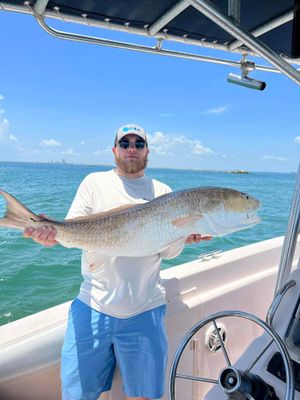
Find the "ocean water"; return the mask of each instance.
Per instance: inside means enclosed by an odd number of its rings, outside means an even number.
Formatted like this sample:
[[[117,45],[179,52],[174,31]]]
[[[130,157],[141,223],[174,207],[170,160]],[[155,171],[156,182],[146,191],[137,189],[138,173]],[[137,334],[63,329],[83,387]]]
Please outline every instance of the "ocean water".
[[[76,297],[81,282],[80,265],[80,250],[66,248],[59,246],[49,249],[43,247],[30,240],[25,240],[19,231],[0,228],[0,325],[4,324],[69,300]],[[285,234],[294,186],[297,174],[269,173],[231,174],[223,172],[208,172],[191,170],[153,169],[149,168],[146,174],[170,185],[175,190],[198,186],[217,186],[228,187],[248,192],[263,202],[259,212],[262,219],[261,223],[250,229],[206,242],[186,246],[180,256],[172,260],[165,260],[162,264],[163,269],[197,259],[200,255],[208,252],[220,250],[224,251],[245,245]],[[88,173],[110,169],[111,167],[58,164],[14,163],[0,162],[0,187],[14,195],[36,213],[44,213],[56,219],[64,219],[80,182]],[[0,198],[0,217],[4,214],[4,200]]]

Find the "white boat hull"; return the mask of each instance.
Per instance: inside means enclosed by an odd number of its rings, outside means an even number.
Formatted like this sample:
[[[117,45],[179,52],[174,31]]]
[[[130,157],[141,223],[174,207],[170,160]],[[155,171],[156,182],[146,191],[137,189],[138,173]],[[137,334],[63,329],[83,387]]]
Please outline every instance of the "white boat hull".
[[[244,310],[264,319],[273,297],[282,246],[283,238],[275,238],[222,253],[203,261],[198,260],[162,271],[162,275],[167,292],[167,310],[166,323],[169,340],[169,368],[180,340],[197,321],[214,312],[226,309]],[[0,327],[0,400],[55,400],[60,399],[59,363],[69,303],[66,303]],[[180,367],[186,373],[194,374],[200,371],[207,377],[216,378],[224,361],[221,352],[213,353],[206,345],[207,335],[205,331],[197,335],[184,355]],[[261,331],[255,326],[245,329],[238,325],[229,339],[232,344],[233,363],[240,355],[240,348],[244,349]],[[182,380],[176,384],[178,399],[202,399],[209,388],[208,384],[200,384]],[[112,390],[102,395],[100,399],[119,400],[123,399],[120,374],[116,371]],[[299,240],[295,259],[299,259],[300,245]],[[167,389],[163,399],[168,399]]]

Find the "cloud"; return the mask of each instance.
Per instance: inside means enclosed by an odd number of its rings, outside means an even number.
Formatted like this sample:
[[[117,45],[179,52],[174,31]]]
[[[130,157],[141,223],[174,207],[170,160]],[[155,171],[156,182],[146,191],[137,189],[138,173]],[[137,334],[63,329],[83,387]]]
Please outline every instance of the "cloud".
[[[153,145],[165,142],[168,140],[166,135],[165,135],[161,132],[155,132],[154,135],[152,135],[148,134],[148,140],[149,144],[153,144]]]
[[[298,144],[300,144],[300,136],[296,136],[294,139],[294,142]]]
[[[62,144],[54,139],[45,139],[39,144],[49,147],[61,146]]]
[[[69,149],[60,152],[61,155],[66,156],[75,156],[77,157],[82,155],[82,154],[75,151],[74,150],[73,148],[67,148]]]
[[[93,154],[97,156],[102,155],[110,155],[112,153],[111,146],[107,146],[105,149],[93,151],[95,152]]]
[[[283,162],[284,161],[289,161],[286,158],[272,155],[265,155],[261,158],[264,160],[268,160],[279,161]]]
[[[6,118],[2,118],[2,120],[0,116],[0,142],[2,145],[5,144],[12,144],[12,143],[20,145],[18,140],[17,137],[10,133],[10,126],[9,122]]]
[[[177,135],[165,134],[161,132],[156,132],[152,135],[148,134],[149,148],[150,146],[151,151],[158,155],[167,156],[165,155],[173,156],[185,154],[193,154],[199,156],[210,155],[215,154],[214,151],[203,145],[200,140],[194,139],[190,139],[182,135]]]
[[[169,151],[168,151],[162,146],[153,146],[155,147],[151,147],[151,152],[153,152],[158,155],[167,156],[175,156],[175,153],[173,153]]]
[[[12,147],[16,148],[20,151],[20,144],[16,136],[11,133],[10,128],[10,124],[7,118],[4,117],[5,111],[4,109],[0,109],[0,142],[2,146]],[[4,100],[4,96],[0,94],[0,101]]]
[[[43,154],[40,150],[34,148],[26,147],[20,147],[22,146],[18,147],[18,152],[23,156],[39,156]]]
[[[9,140],[16,142],[18,142],[18,141],[17,137],[13,136],[15,135],[9,134],[8,138],[9,136]]]
[[[69,155],[74,155],[75,154],[73,149],[71,148],[68,149],[64,152],[62,153]]]
[[[4,119],[0,120],[0,141],[5,141],[9,136],[9,122],[6,118],[2,118]]]
[[[214,152],[210,149],[205,147],[199,142],[200,143],[196,143],[192,148],[192,152],[195,154],[201,155],[214,154]]]
[[[212,108],[207,110],[202,113],[206,114],[221,114],[227,111],[230,108],[227,106],[219,106],[221,107]]]

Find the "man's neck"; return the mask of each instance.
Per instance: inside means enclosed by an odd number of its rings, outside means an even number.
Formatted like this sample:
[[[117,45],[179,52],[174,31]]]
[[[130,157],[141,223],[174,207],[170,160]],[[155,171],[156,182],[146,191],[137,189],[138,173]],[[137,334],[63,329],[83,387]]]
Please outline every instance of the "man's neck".
[[[118,167],[116,167],[116,172],[119,176],[124,177],[128,179],[135,179],[140,178],[144,176],[144,170],[142,170],[136,173],[126,173],[125,171]]]

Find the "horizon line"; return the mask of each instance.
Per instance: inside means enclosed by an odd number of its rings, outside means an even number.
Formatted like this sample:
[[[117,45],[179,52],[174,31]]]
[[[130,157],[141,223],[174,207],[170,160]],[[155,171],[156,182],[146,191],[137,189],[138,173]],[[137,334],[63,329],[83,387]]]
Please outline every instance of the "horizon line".
[[[297,174],[297,170],[285,172],[281,171],[263,171],[249,170],[237,168],[233,169],[205,169],[183,168],[159,167],[148,167],[145,169],[156,169],[175,170],[190,171],[207,172],[211,172],[228,173],[245,175],[253,173],[270,173],[291,174]],[[116,166],[109,164],[105,164],[85,163],[81,163],[57,161],[26,161],[0,160],[0,163],[9,163],[42,164],[56,165],[81,166],[85,166],[106,167],[113,168]]]

